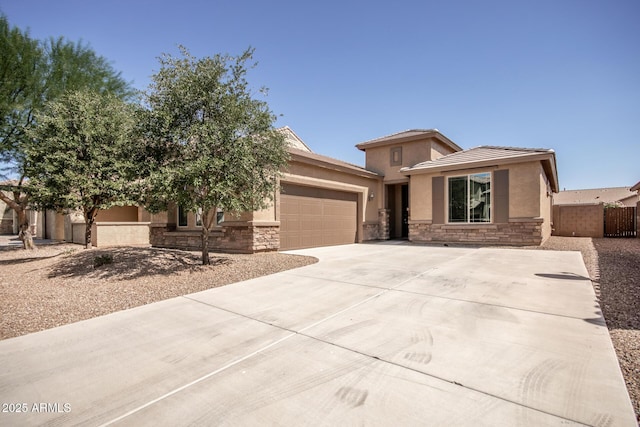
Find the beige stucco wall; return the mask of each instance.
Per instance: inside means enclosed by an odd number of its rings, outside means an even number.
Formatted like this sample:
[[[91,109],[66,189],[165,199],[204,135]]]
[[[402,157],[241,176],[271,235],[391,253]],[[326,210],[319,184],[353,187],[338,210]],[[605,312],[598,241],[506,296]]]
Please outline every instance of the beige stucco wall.
[[[149,221],[153,224],[153,223],[160,224],[167,224],[171,223],[175,224],[176,218],[175,207],[170,207],[169,211],[164,211],[156,213],[151,213]]]
[[[134,206],[115,206],[108,209],[99,211],[96,217],[96,221],[105,222],[138,222],[138,207]]]
[[[64,240],[65,230],[65,224],[64,215],[55,211],[51,210],[47,210],[42,216],[46,219],[46,225],[47,226],[43,227],[44,238],[58,240]]]
[[[411,166],[424,161],[433,160],[454,151],[435,139],[427,138],[426,139],[376,147],[366,148],[366,168],[377,173],[384,175],[384,181],[406,181],[406,176],[400,172],[400,168]],[[391,166],[391,150],[397,147],[402,147],[402,164],[399,166]]]
[[[149,237],[149,223],[131,222],[95,222],[92,228],[92,245],[97,247],[114,246],[145,246],[150,244]]]
[[[541,166],[540,167],[539,175],[540,187],[540,217],[544,219],[541,228],[543,241],[549,238],[552,233],[552,223],[553,219],[552,192],[547,178]]]
[[[410,179],[410,219],[414,221],[432,221],[432,190],[431,185],[433,176],[445,176],[445,198],[447,193],[447,177],[474,173],[491,172],[501,169],[509,169],[509,218],[531,218],[542,217],[546,220],[543,227],[545,235],[551,235],[551,198],[547,196],[547,188],[546,179],[540,162],[527,162],[527,163],[504,165],[504,166],[482,169],[464,170],[431,174],[413,174]]]
[[[434,141],[431,145],[431,155],[430,160],[435,160],[449,154],[453,153],[453,150],[449,147],[442,144],[436,141]]]
[[[542,173],[542,167],[540,162],[526,162],[528,163],[511,164],[502,168],[509,168],[509,218],[524,218],[541,217],[540,197],[541,188],[540,181],[540,173]]]
[[[640,199],[638,195],[632,195],[619,201],[622,206],[629,207],[636,207],[637,204]]]
[[[417,174],[410,177],[409,192],[409,216],[410,220],[432,220],[432,182],[433,174]]]
[[[553,218],[554,222],[553,229],[553,235],[571,237],[592,237],[599,238],[603,237],[604,226],[603,228],[604,207],[602,203],[598,204],[586,205],[569,205],[553,206]]]
[[[85,223],[76,222],[72,222],[70,225],[71,235],[66,237],[65,236],[65,240],[70,241],[77,244],[85,244]]]
[[[276,214],[276,210],[274,209],[274,205],[276,201],[279,190],[276,190],[273,195],[273,199],[270,201],[265,201],[270,203],[267,208],[259,210],[253,212],[252,217],[253,222],[270,223],[277,221]]]
[[[382,189],[379,178],[363,176],[317,165],[292,160],[281,178],[281,183],[288,183],[318,187],[361,194],[362,204],[361,202],[360,222],[377,222],[378,210]],[[279,220],[279,192],[277,190],[269,207],[252,212],[246,212],[235,215],[225,213],[224,225],[239,225],[239,223],[249,223],[259,225],[271,224],[276,225]],[[168,211],[150,215],[149,222],[156,224],[177,224],[177,206],[171,205]],[[195,213],[188,212],[188,227],[177,227],[181,230],[193,230],[201,228],[195,226]]]

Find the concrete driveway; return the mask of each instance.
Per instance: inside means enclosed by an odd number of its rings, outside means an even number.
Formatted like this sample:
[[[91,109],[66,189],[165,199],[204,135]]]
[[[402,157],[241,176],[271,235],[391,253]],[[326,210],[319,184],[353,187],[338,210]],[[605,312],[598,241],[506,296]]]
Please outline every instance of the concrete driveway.
[[[578,252],[562,252],[415,246],[407,243],[349,245],[292,252],[319,257],[317,264],[0,342],[0,425],[282,425],[286,426],[315,425],[444,425],[531,426],[549,425],[636,426],[635,419],[617,360],[582,259]]]

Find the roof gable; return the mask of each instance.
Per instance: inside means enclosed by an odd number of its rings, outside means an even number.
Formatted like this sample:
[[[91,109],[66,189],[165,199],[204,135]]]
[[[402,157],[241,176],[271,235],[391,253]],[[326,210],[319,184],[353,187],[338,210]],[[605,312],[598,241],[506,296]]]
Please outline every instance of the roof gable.
[[[365,151],[370,148],[407,142],[430,138],[435,139],[457,152],[463,149],[445,136],[436,129],[411,129],[360,143],[355,146],[359,149]]]
[[[276,130],[284,134],[286,143],[287,143],[288,147],[307,152],[311,153],[313,152],[304,142],[292,129],[287,126],[285,126]]]

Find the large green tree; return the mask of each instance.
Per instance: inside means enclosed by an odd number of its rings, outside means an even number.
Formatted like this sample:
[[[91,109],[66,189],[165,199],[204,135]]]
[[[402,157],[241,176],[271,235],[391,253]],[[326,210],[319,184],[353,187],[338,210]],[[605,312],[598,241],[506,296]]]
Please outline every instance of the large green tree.
[[[30,38],[28,33],[16,28],[11,28],[5,16],[0,16],[0,83],[0,176],[3,180],[0,184],[0,198],[17,213],[19,228],[19,236],[25,248],[30,249],[34,248],[29,229],[29,220],[27,216],[28,198],[24,190],[25,177],[23,168],[24,158],[25,132],[33,122],[33,111],[42,105],[43,83],[45,71],[44,52],[40,43]],[[10,176],[15,179],[6,180]]]
[[[36,113],[42,109],[46,102],[58,99],[67,92],[82,89],[89,89],[99,93],[111,93],[122,99],[127,99],[134,94],[128,83],[113,68],[106,59],[98,55],[90,48],[80,43],[74,43],[61,38],[53,38],[43,41],[33,40],[27,32],[11,26],[5,16],[0,16],[0,96],[0,179],[13,178],[0,183],[0,190],[6,190],[8,195],[0,191],[0,199],[9,205],[18,215],[20,235],[25,248],[33,248],[26,210],[29,205],[29,186],[25,170],[25,151],[31,142],[28,131],[35,123]]]
[[[202,264],[209,264],[208,241],[210,231],[215,224],[218,210],[234,213],[264,208],[272,201],[281,169],[287,164],[288,155],[283,135],[272,127],[276,119],[265,101],[255,97],[246,78],[248,69],[247,62],[252,59],[253,50],[249,49],[239,56],[219,55],[197,59],[181,46],[181,57],[163,55],[160,59],[161,66],[147,93],[148,115],[145,123],[147,147],[153,154],[146,158],[156,158],[156,162],[147,162],[151,167],[146,194],[148,208],[153,211],[166,208],[169,200],[189,211],[202,211]]]
[[[49,103],[41,113],[36,114],[37,125],[30,129],[29,135],[34,142],[26,151],[25,170],[30,179],[31,202],[40,209],[71,210],[82,210],[86,224],[85,245],[90,249],[92,226],[100,210],[133,203],[132,185],[136,180],[138,169],[134,159],[135,152],[134,131],[136,124],[136,107],[123,101],[112,93],[99,93],[89,90],[82,90],[68,93]]]

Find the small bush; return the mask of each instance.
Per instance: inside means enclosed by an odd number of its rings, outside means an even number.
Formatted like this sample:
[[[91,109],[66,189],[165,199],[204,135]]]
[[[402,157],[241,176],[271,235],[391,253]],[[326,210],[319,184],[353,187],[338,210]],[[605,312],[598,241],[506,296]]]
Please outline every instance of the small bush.
[[[102,254],[104,255],[99,255],[95,257],[93,262],[94,268],[113,263],[113,256],[110,254]]]

